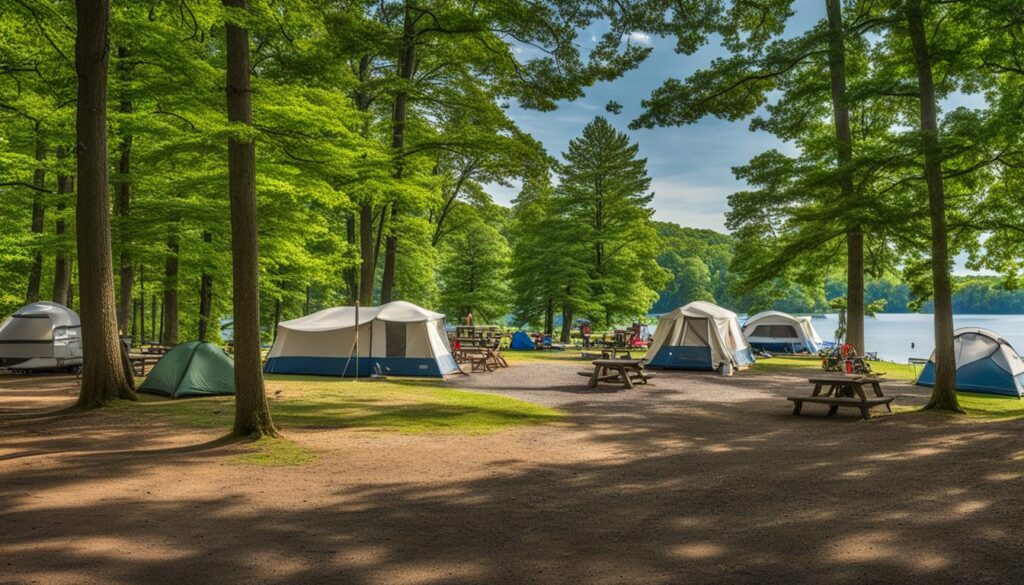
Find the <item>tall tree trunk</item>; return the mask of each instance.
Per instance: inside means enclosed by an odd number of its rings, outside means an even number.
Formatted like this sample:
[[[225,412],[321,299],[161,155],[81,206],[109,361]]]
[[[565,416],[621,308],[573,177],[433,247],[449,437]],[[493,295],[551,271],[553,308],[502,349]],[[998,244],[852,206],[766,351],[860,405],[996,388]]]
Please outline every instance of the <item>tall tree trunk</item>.
[[[59,175],[57,181],[58,202],[56,208],[55,233],[57,237],[57,249],[54,268],[54,277],[52,298],[54,302],[67,306],[69,302],[71,281],[71,266],[66,248],[66,239],[64,235],[66,231],[66,221],[64,214],[68,197],[74,190],[74,177],[67,175]],[[58,158],[63,159],[67,158],[68,154],[66,147],[60,147],[57,151]]]
[[[33,185],[36,189],[33,196],[31,233],[38,235],[43,234],[45,222],[45,209],[42,198],[42,191],[45,187],[45,169],[43,165],[46,150],[45,145],[41,138],[37,136],[35,147],[35,157],[37,164],[33,177]],[[32,264],[29,271],[29,279],[26,296],[27,303],[32,303],[40,300],[40,288],[43,260],[43,254],[41,249],[37,249],[34,254]]]
[[[273,330],[274,340],[276,341],[278,327],[280,323],[282,314],[282,303],[280,298],[275,299],[274,318],[274,323]]]
[[[354,266],[345,269],[345,278],[347,290],[347,305],[353,305],[358,298],[360,293],[359,289],[357,268]],[[354,214],[350,214],[346,220],[346,239],[350,247],[354,249],[356,242],[356,223]],[[309,288],[307,285],[307,305],[305,314],[309,314],[308,310]]]
[[[139,323],[140,335],[138,341],[140,345],[146,342],[146,306],[144,269],[144,265],[140,263],[139,271],[140,277],[139,282],[140,286],[139,303]]]
[[[150,322],[151,328],[150,335],[154,338],[154,342],[158,343],[162,337],[162,331],[158,331],[157,326],[158,309],[157,308],[157,294],[151,294],[151,309]],[[160,321],[162,324],[162,315]]]
[[[199,320],[198,323],[198,339],[203,342],[207,341],[208,335],[208,330],[212,309],[212,276],[204,269],[201,275],[200,290]],[[203,231],[203,243],[210,243],[212,240],[212,234],[208,231]]]
[[[415,22],[412,17],[412,8],[407,0],[405,7],[402,42],[400,50],[397,69],[402,85],[395,97],[392,131],[392,146],[396,157],[395,178],[400,181],[404,171],[404,163],[401,158],[405,142],[405,132],[408,104],[408,85],[412,79],[415,67]],[[381,304],[392,302],[397,256],[397,221],[399,213],[399,206],[397,200],[391,204],[391,228],[386,240],[384,264],[381,287]]]
[[[360,304],[365,307],[373,305],[373,297],[376,266],[376,255],[373,236],[374,218],[372,203],[363,203],[360,207],[359,240],[361,259],[360,272],[359,295]]]
[[[553,334],[554,303],[553,299],[549,297],[546,302],[545,306],[544,329],[544,333]]]
[[[304,311],[303,314],[306,315],[310,314],[311,289],[310,286],[306,286],[305,293]],[[352,304],[354,304],[355,298],[352,299]]]
[[[832,103],[837,149],[837,160],[839,168],[839,182],[842,199],[847,202],[852,209],[856,208],[854,181],[852,174],[852,138],[849,109],[846,99],[845,36],[840,0],[826,0],[826,4],[829,26],[829,63]],[[847,325],[846,340],[861,355],[865,353],[864,332],[865,307],[864,302],[864,254],[863,233],[860,225],[852,225],[847,227]]]
[[[176,234],[168,237],[167,246],[167,254],[165,260],[163,307],[163,322],[161,342],[164,345],[177,345],[179,341],[179,309],[178,305],[179,271],[179,242]]]
[[[560,341],[564,344],[569,343],[571,332],[571,326],[573,319],[573,309],[570,298],[571,294],[571,288],[566,286],[565,297],[563,301],[563,309],[562,313],[563,321],[561,329]]]
[[[386,238],[385,248],[384,265],[382,273],[381,288],[381,304],[385,304],[393,301],[393,292],[395,272],[395,267],[397,256],[397,232],[393,231]],[[391,206],[391,230],[395,229],[396,222],[398,214],[398,206],[394,202]]]
[[[932,396],[926,408],[944,409],[962,412],[957,399],[955,379],[956,373],[953,328],[952,292],[943,180],[941,165],[941,149],[937,116],[937,105],[929,52],[920,0],[908,0],[906,4],[907,23],[918,76],[920,99],[920,120],[925,164],[924,168],[929,197],[929,212],[931,224],[931,244],[934,310],[935,357],[935,383]]]
[[[76,219],[83,351],[85,357],[78,406],[84,408],[98,407],[113,399],[134,399],[134,378],[118,333],[115,303],[110,221],[106,127],[106,95],[107,91],[109,7],[108,0],[76,0],[76,11],[78,23],[75,50],[78,85],[76,122],[78,191]]]
[[[277,435],[270,413],[261,368],[260,338],[258,226],[255,174],[255,146],[251,139],[242,140],[231,136],[228,146],[228,161],[232,243],[236,407],[233,431],[236,435],[253,436]],[[227,111],[230,123],[252,126],[249,31],[229,21],[226,28],[227,80]],[[247,0],[222,0],[225,7],[247,12]]]
[[[132,196],[130,177],[133,135],[127,134],[121,137],[117,182],[117,193],[115,201],[115,212],[118,217],[119,269],[119,287],[117,316],[120,332],[125,333],[130,314],[134,273],[129,248],[128,225]],[[129,67],[126,63],[128,54],[127,47],[118,47],[119,69],[126,78]],[[133,113],[133,103],[126,97],[119,103],[119,111],[125,115]]]

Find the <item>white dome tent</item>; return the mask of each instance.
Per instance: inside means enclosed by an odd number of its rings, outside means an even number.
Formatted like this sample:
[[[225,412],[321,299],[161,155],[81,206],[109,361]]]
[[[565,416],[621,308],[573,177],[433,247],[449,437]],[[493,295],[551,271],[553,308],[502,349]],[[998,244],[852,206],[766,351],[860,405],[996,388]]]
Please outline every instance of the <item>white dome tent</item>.
[[[755,362],[749,346],[742,334],[736,314],[709,302],[695,301],[661,316],[645,360],[647,365],[655,368],[697,370],[714,370],[727,363],[740,369]]]
[[[743,326],[743,333],[751,347],[758,350],[781,353],[816,353],[826,345],[813,326],[810,317],[800,317],[777,311],[765,311],[750,317]]]
[[[954,347],[956,366],[956,386],[957,390],[1018,397],[1024,396],[1024,361],[1009,343],[998,334],[987,329],[970,327],[958,329],[954,332]],[[935,381],[934,351],[917,380],[918,385],[933,386]]]
[[[43,301],[29,304],[21,308],[0,325],[0,367],[18,370],[45,370],[77,367],[82,364],[81,323],[77,313],[58,303]]]
[[[367,376],[378,371],[389,375],[440,377],[459,370],[450,349],[444,327],[444,316],[404,301],[396,301],[379,306],[358,308],[358,328],[359,350],[358,357],[354,357],[356,334],[356,307],[341,307],[331,308],[279,324],[276,338],[266,361],[265,372],[272,373],[349,376]]]

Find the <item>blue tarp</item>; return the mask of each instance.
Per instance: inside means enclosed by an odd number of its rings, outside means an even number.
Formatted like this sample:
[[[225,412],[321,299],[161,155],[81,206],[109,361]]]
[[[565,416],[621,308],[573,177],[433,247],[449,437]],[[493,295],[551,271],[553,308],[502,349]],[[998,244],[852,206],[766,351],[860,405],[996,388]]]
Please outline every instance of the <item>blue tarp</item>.
[[[510,350],[536,350],[536,345],[533,339],[526,333],[522,331],[517,331],[512,337],[510,345]]]

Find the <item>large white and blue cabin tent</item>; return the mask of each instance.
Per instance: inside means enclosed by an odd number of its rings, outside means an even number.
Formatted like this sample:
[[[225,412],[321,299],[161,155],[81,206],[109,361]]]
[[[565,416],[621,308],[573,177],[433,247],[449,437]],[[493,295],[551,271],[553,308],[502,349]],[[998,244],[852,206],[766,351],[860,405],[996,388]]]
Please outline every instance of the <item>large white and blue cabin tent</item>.
[[[356,307],[340,307],[325,309],[307,316],[280,323],[264,369],[269,373],[344,376],[367,376],[378,372],[386,375],[440,377],[460,370],[452,355],[445,328],[444,316],[404,301],[396,301],[375,307],[359,307],[358,312],[358,357],[355,353],[356,327]]]
[[[1024,396],[1024,361],[1007,341],[994,332],[981,328],[961,328],[954,331],[954,351],[956,366],[956,389],[963,391],[1019,397]],[[918,377],[917,385],[933,386],[935,379],[935,356],[934,352]]]
[[[45,370],[71,368],[82,365],[83,353],[81,338],[81,325],[79,317],[74,311],[58,303],[45,301],[28,304],[17,311],[0,325],[0,367],[21,370]]]
[[[657,368],[693,370],[714,370],[727,363],[739,369],[754,363],[754,358],[742,333],[736,314],[712,303],[701,301],[695,301],[661,316],[645,359],[646,365]]]
[[[777,311],[765,311],[754,315],[744,323],[742,331],[750,346],[754,349],[779,353],[816,353],[826,345],[813,326],[810,317],[800,317]]]

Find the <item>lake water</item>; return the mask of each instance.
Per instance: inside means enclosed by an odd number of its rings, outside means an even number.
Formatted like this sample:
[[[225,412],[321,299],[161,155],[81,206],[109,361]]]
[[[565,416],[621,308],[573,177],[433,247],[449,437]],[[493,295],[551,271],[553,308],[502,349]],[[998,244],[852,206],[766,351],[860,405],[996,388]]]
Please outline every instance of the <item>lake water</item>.
[[[876,353],[880,359],[902,363],[906,363],[909,357],[928,359],[934,348],[933,318],[931,314],[904,313],[900,314],[884,314],[865,318],[865,342],[867,351]],[[954,328],[979,327],[989,329],[999,334],[1011,344],[1018,353],[1024,352],[1024,315],[955,315]],[[834,340],[838,319],[838,315],[830,314],[820,318],[813,318],[812,322],[819,335],[826,341]],[[740,316],[741,325],[747,316]],[[653,324],[650,328],[652,335],[655,328]]]
[[[904,363],[911,357],[928,359],[934,348],[933,315],[909,313],[905,314],[883,314],[865,318],[865,343],[867,352],[877,352],[880,359]],[[1019,352],[1024,351],[1024,315],[954,315],[954,328],[979,327],[989,329],[1001,335]],[[833,340],[838,321],[837,315],[831,314],[811,320],[822,339]]]

